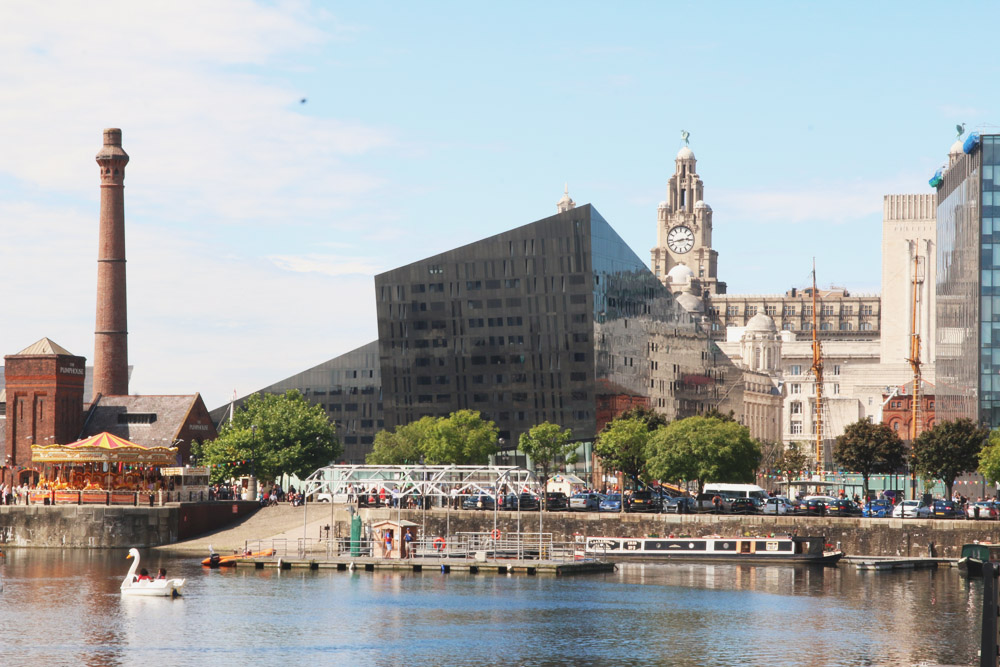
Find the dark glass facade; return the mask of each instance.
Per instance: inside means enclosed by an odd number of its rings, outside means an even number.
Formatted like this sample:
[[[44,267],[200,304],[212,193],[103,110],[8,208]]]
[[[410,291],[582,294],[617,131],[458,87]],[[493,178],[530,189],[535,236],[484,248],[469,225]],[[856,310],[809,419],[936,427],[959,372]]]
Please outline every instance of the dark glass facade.
[[[969,154],[963,154],[950,166],[938,191],[937,224],[937,302],[936,358],[937,386],[936,419],[944,420],[966,417],[991,426],[1000,425],[1000,136],[988,135],[982,137],[980,145]]]
[[[727,373],[736,372],[723,354],[600,215],[589,204],[376,276],[377,313],[386,428],[431,415],[443,416],[460,409],[475,409],[498,424],[506,449],[515,449],[520,434],[547,420],[571,429],[578,440],[591,440],[605,420],[598,414],[610,405],[651,405],[674,419],[716,407],[741,413],[742,396],[720,392]]]
[[[264,388],[257,393],[284,394],[287,390],[298,389],[311,403],[320,405],[335,424],[343,450],[339,463],[364,463],[366,454],[371,451],[375,433],[383,429],[381,381],[379,363],[378,342],[374,341],[363,346]],[[211,411],[212,420],[217,424],[228,416],[230,408],[228,404]],[[245,397],[236,401],[237,409],[245,401]]]

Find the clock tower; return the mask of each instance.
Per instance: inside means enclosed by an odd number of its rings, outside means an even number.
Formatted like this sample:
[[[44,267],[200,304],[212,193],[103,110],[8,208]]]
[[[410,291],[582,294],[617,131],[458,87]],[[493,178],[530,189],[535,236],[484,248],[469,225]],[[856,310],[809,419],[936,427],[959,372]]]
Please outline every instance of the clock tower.
[[[657,246],[651,250],[651,268],[659,280],[669,287],[667,275],[672,268],[682,264],[688,267],[701,284],[705,295],[726,294],[726,284],[717,280],[717,252],[712,249],[712,209],[703,200],[703,183],[696,171],[696,158],[686,144],[678,153],[675,162],[675,174],[668,180],[668,199],[658,205]]]

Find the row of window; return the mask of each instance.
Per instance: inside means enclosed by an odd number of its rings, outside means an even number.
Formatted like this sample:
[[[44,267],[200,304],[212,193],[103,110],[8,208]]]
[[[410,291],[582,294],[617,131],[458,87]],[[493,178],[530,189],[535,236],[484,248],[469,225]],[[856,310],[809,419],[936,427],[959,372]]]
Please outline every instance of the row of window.
[[[762,310],[755,305],[748,305],[743,308],[745,316],[750,317],[762,312],[769,316],[778,316],[778,307],[774,305],[765,305]],[[822,305],[820,314],[826,316],[833,316],[838,314],[835,305]],[[726,305],[726,315],[730,317],[740,315],[740,305]],[[859,314],[871,316],[875,314],[874,305],[860,305]],[[853,306],[841,306],[839,310],[839,316],[851,316],[855,315]],[[797,314],[795,306],[786,306],[782,310],[782,316],[793,316]],[[813,316],[813,306],[802,306],[801,315],[806,316]],[[719,307],[711,307],[710,312],[714,315],[719,315]]]

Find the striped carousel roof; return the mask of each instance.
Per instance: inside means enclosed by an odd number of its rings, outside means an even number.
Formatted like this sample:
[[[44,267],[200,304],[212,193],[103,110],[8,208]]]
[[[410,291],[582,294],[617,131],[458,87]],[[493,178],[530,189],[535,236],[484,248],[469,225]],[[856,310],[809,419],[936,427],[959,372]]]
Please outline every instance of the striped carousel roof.
[[[70,449],[98,449],[113,450],[125,448],[152,449],[149,447],[143,446],[106,432],[105,432],[63,446]]]
[[[32,462],[89,461],[115,461],[157,464],[170,464],[174,462],[178,451],[176,447],[155,446],[151,447],[138,444],[106,432],[82,440],[64,445],[32,445]]]

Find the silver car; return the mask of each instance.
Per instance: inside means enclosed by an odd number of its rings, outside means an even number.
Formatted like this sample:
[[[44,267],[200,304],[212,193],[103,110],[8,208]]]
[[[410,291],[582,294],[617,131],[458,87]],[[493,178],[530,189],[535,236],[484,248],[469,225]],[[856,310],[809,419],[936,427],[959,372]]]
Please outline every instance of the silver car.
[[[572,496],[569,501],[569,509],[572,511],[599,511],[601,502],[605,497],[598,493],[577,493]]]
[[[897,504],[892,513],[892,518],[928,518],[931,514],[931,507],[918,500],[904,500]]]
[[[767,498],[764,502],[762,510],[762,514],[780,515],[789,514],[794,512],[794,506],[788,498],[780,496]]]

